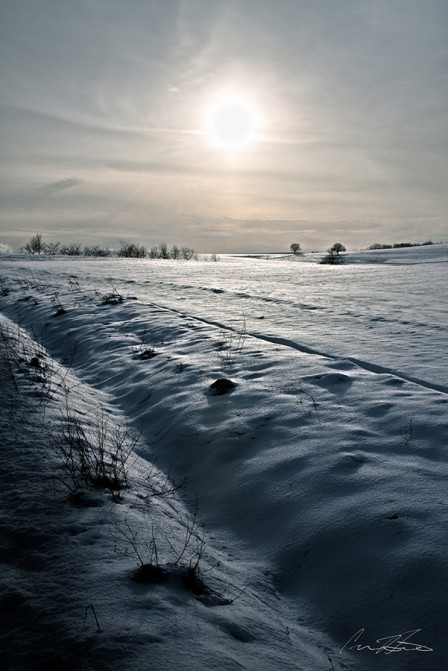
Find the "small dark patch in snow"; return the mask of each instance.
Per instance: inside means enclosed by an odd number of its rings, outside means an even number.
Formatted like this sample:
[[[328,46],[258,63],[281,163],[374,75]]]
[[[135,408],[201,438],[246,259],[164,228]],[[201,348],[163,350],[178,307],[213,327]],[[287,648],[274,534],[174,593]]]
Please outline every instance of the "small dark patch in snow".
[[[123,298],[120,294],[114,293],[110,293],[105,295],[102,297],[102,304],[105,305],[115,305],[123,303]]]
[[[155,357],[158,353],[153,350],[149,348],[142,351],[142,352],[138,354],[137,358],[141,360],[149,360]]]
[[[56,311],[54,315],[52,316],[56,317],[60,316],[66,313],[66,311],[63,307],[59,307]]]
[[[165,582],[173,589],[178,589],[182,587],[204,603],[206,605],[227,605],[231,602],[207,586],[201,576],[200,572],[190,567],[183,567],[172,564],[161,565],[145,564],[138,567],[131,576],[133,581],[143,584],[151,584],[155,585]]]
[[[99,498],[89,493],[81,491],[79,491],[70,495],[68,499],[69,502],[76,507],[81,508],[99,507],[103,506],[103,501]]]
[[[135,582],[144,583],[154,584],[158,584],[166,580],[167,576],[165,571],[162,567],[150,564],[143,564],[133,574],[132,578]]]
[[[209,388],[213,396],[222,395],[226,394],[231,391],[236,387],[236,384],[232,381],[228,379],[224,378],[218,378],[215,382],[211,384]]]
[[[188,568],[183,575],[182,579],[185,589],[189,590],[196,596],[202,596],[213,593],[206,585],[198,572],[193,570],[192,568]]]
[[[224,293],[224,290],[220,289],[212,289],[212,292],[216,294],[219,294]]]
[[[396,520],[400,517],[396,514],[393,515],[387,518],[389,520]]]
[[[30,300],[32,300],[35,306],[39,305],[39,301],[34,297],[32,295],[28,295],[26,296],[18,299],[18,302],[27,302]]]
[[[388,377],[388,378],[384,380],[384,384],[391,385],[400,385],[404,384],[405,381],[402,379],[394,376],[392,377]]]

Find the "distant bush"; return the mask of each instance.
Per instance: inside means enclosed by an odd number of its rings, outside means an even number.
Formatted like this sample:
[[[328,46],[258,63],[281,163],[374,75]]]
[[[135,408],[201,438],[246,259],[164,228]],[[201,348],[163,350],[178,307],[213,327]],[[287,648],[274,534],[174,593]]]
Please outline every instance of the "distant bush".
[[[340,265],[345,263],[345,259],[328,250],[328,254],[324,257],[321,259],[320,264],[325,264]]]
[[[82,254],[82,244],[80,243],[68,243],[68,244],[61,246],[60,251],[61,254],[69,256],[81,256]]]
[[[126,241],[121,241],[119,250],[118,250],[117,254],[119,257],[136,258],[143,258],[147,256],[147,249],[142,245],[140,245]]]
[[[178,259],[180,255],[180,249],[175,244],[171,247],[170,254],[171,258],[174,259]]]
[[[95,246],[85,246],[84,249],[84,256],[99,257],[108,257],[111,255],[111,251],[109,249],[100,247],[101,246],[97,245]]]
[[[49,243],[45,243],[44,248],[44,253],[47,254],[52,255],[56,255],[59,251],[60,247],[60,243],[58,242],[51,242]]]
[[[163,242],[159,245],[159,258],[165,259],[169,259],[170,257],[170,252],[169,254],[167,243]]]
[[[197,255],[193,248],[185,247],[180,248],[174,244],[169,250],[167,243],[163,242],[156,246],[151,247],[149,253],[149,257],[153,259],[173,259],[175,260],[180,259],[189,260],[193,258],[197,259]]]

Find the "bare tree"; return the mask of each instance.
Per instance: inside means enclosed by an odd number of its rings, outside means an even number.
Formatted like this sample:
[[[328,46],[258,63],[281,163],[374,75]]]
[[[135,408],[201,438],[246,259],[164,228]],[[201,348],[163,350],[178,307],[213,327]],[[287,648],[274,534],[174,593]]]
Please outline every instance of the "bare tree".
[[[173,244],[172,249],[171,247],[170,254],[172,259],[178,259],[180,255],[180,250],[177,245]]]
[[[346,247],[340,243],[338,242],[336,243],[334,243],[331,249],[332,251],[336,253],[336,255],[339,255],[340,252],[342,252],[346,251]]]
[[[170,258],[170,254],[168,248],[168,246],[166,242],[162,242],[159,246],[160,258],[165,259],[166,259]]]
[[[44,253],[51,255],[56,255],[58,252],[60,247],[60,243],[58,242],[52,242],[44,244]]]
[[[339,253],[346,250],[345,246],[340,243],[336,243],[327,250],[327,255],[321,259],[320,264],[342,264],[345,262],[344,258],[339,256]]]
[[[195,253],[194,250],[188,247],[182,247],[181,250],[181,255],[185,260],[189,260],[192,259]]]
[[[44,253],[45,249],[45,243],[43,242],[42,233],[36,233],[26,244],[22,249],[24,252],[35,255],[36,254],[40,254]]]

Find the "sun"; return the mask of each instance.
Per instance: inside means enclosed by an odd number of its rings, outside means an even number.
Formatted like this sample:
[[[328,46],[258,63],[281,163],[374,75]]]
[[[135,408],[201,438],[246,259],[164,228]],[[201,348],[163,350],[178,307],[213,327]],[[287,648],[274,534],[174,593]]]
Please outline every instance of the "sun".
[[[242,149],[254,138],[258,125],[257,115],[254,109],[246,102],[237,98],[228,98],[217,103],[212,109],[209,118],[209,132],[215,144],[225,149],[233,151]]]

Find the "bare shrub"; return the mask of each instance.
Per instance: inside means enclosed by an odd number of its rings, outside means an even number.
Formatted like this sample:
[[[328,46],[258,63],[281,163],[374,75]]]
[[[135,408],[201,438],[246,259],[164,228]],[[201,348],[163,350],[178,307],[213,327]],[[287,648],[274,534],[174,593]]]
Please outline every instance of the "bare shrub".
[[[107,257],[111,256],[111,252],[109,249],[101,247],[98,244],[94,246],[84,246],[84,256],[91,257]]]
[[[37,341],[26,336],[17,324],[12,326],[0,324],[0,339],[2,343],[2,357],[6,364],[8,371],[17,390],[16,375],[20,373],[29,380],[40,384],[49,394],[51,379],[51,367],[48,363],[44,346]]]
[[[174,573],[179,569],[184,586],[196,595],[210,594],[211,592],[204,583],[201,574],[200,563],[204,555],[206,543],[198,522],[198,510],[197,503],[191,515],[179,518],[179,523],[184,527],[184,537],[177,545],[165,532],[163,535],[165,542],[161,536],[157,536],[154,525],[152,523],[150,537],[141,541],[137,530],[132,527],[126,519],[122,525],[117,523],[115,527],[121,544],[114,547],[116,554],[120,556],[133,556],[137,563],[137,571],[133,578],[139,582],[148,582],[157,583],[166,579],[170,573]]]
[[[130,555],[134,557],[137,562],[137,572],[134,578],[139,582],[146,582],[157,583],[163,581],[166,577],[166,573],[159,561],[159,552],[153,524],[151,526],[151,539],[141,542],[138,538],[138,531],[132,528],[127,519],[125,519],[122,525],[115,523],[115,528],[124,544],[119,545],[115,544],[114,550],[117,555],[127,557]]]
[[[113,291],[109,293],[102,296],[102,304],[105,305],[117,305],[123,303],[124,300],[122,295],[116,292]]]
[[[153,358],[158,355],[156,348],[161,347],[164,343],[163,339],[158,339],[152,336],[149,331],[143,334],[140,338],[141,342],[133,347],[133,358],[141,360],[149,360]]]
[[[148,345],[143,343],[133,348],[133,358],[141,360],[149,360],[153,358],[158,354],[155,349],[154,345]]]
[[[47,254],[51,255],[55,255],[58,253],[60,246],[60,242],[52,242],[48,243],[45,243],[44,248],[44,253]]]
[[[103,409],[98,409],[90,422],[82,421],[80,417],[71,412],[67,404],[59,422],[48,429],[49,440],[57,458],[62,474],[55,478],[67,488],[72,496],[79,496],[86,490],[104,490],[110,493],[113,500],[119,500],[123,489],[129,487],[127,462],[139,439],[139,435],[133,435],[128,427],[121,429],[107,417]]]
[[[244,348],[247,335],[247,331],[245,318],[243,317],[241,326],[238,331],[229,329],[222,328],[220,331],[220,339],[215,345],[215,350],[222,367],[228,367],[233,365],[238,357],[240,356]]]
[[[179,491],[185,487],[187,482],[186,477],[180,481],[176,481],[172,478],[170,470],[166,476],[157,472],[155,465],[152,465],[146,478],[150,491],[146,494],[141,496],[141,498],[147,500],[155,498],[161,498],[165,499],[173,497],[175,493]]]
[[[203,535],[199,527],[198,518],[198,505],[196,499],[195,507],[192,515],[184,517],[180,520],[185,530],[183,542],[176,548],[166,534],[165,536],[172,552],[174,558],[173,565],[177,566],[182,563],[187,565],[187,567],[195,572],[199,571],[199,564],[204,554],[206,543]]]
[[[1,297],[5,297],[9,295],[10,293],[10,289],[7,284],[5,280],[1,277],[0,278],[0,295]]]

